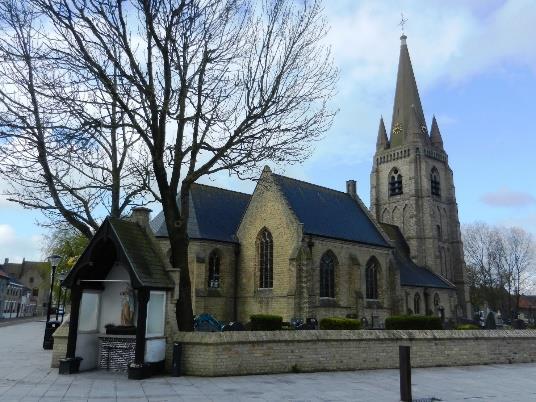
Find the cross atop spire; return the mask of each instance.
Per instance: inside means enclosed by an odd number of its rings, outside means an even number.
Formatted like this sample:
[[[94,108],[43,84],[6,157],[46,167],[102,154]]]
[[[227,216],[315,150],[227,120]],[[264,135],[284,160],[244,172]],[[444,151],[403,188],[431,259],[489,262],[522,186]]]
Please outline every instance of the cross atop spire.
[[[397,24],[401,27],[402,35],[403,36],[405,36],[405,25],[408,20],[407,18],[404,18],[404,15],[402,11],[401,13],[401,20],[399,24]]]

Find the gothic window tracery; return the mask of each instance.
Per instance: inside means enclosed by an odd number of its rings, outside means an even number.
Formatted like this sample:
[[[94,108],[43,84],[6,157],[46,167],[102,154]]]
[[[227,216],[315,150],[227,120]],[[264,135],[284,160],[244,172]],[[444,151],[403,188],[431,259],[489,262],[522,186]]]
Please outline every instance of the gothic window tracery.
[[[441,196],[441,192],[439,174],[438,170],[434,167],[431,172],[431,193],[432,195],[440,197]]]
[[[215,250],[211,252],[209,257],[208,276],[208,288],[212,288],[214,289],[220,287],[220,257],[218,252]]]
[[[434,302],[433,300],[434,305],[436,308],[439,307],[440,303],[440,298],[438,293],[435,293],[434,296]]]
[[[327,251],[322,257],[320,263],[320,298],[335,298],[335,272],[336,260],[334,255],[331,251]]]
[[[366,276],[366,298],[374,300],[378,299],[378,276],[379,264],[375,258],[371,258],[367,264],[365,272]]]
[[[419,293],[415,293],[414,300],[414,314],[420,314],[421,300],[420,294]]]
[[[392,196],[403,194],[403,191],[402,176],[396,167],[395,169],[393,169],[390,175],[389,184],[389,195]]]
[[[273,241],[271,233],[268,229],[264,228],[259,234],[258,239],[259,276],[259,288],[273,288]]]

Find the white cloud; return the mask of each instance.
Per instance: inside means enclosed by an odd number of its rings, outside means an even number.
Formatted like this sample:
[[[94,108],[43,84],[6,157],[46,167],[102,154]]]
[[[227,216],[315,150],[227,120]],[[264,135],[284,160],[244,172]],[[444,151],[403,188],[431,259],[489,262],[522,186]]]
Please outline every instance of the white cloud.
[[[326,3],[327,20],[332,29],[325,41],[332,46],[335,63],[341,70],[338,93],[332,103],[340,110],[334,126],[325,139],[317,144],[315,153],[304,167],[325,164],[347,166],[369,161],[374,151],[379,118],[382,114],[389,128],[398,65],[400,28],[398,24],[401,9],[408,19],[406,30],[411,57],[421,95],[429,89],[442,85],[459,85],[478,74],[503,68],[512,64],[533,68],[536,72],[536,53],[531,42],[536,35],[536,3],[532,0],[485,0],[468,2],[460,0],[438,1],[417,1],[338,0]],[[435,110],[441,127],[458,120],[458,116],[443,116],[440,110]]]
[[[507,188],[502,188],[496,191],[490,192],[483,195],[480,199],[483,203],[489,206],[496,207],[505,207],[516,208],[534,205],[536,204],[536,197],[529,193],[528,192],[514,191]]]
[[[4,258],[9,258],[10,261],[19,262],[24,258],[35,261],[41,259],[41,249],[43,238],[39,235],[21,236],[17,234],[13,227],[7,224],[0,224],[0,263],[3,263]]]

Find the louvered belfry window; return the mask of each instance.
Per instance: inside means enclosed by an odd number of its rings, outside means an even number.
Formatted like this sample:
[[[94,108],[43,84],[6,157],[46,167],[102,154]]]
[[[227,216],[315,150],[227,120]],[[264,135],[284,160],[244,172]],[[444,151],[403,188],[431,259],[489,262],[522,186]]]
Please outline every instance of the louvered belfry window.
[[[402,176],[397,169],[394,169],[392,173],[391,174],[389,182],[389,195],[392,196],[403,194],[402,177]]]
[[[332,253],[328,251],[322,256],[320,264],[320,297],[327,298],[335,298],[335,259]]]
[[[431,173],[431,193],[432,195],[440,197],[441,195],[440,183],[438,170],[434,168]]]
[[[258,250],[260,273],[260,281],[259,288],[273,288],[273,241],[271,233],[265,228],[259,233],[258,246],[259,250]]]

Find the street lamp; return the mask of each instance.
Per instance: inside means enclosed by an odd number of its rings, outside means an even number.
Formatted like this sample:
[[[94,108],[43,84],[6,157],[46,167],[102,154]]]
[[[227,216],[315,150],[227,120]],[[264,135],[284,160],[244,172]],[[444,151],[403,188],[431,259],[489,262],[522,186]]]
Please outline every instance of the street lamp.
[[[66,277],[67,276],[65,272],[63,272],[58,274],[59,286],[60,284],[58,298],[56,308],[56,321],[58,321],[59,312],[62,294],[62,283],[63,281]],[[63,311],[65,308],[65,306],[63,306]],[[62,321],[63,319],[63,313],[62,315]]]
[[[53,349],[53,339],[52,335],[57,326],[57,322],[51,323],[50,320],[53,288],[55,279],[55,272],[61,260],[61,256],[57,255],[52,255],[47,258],[51,266],[51,282],[50,287],[49,298],[47,308],[47,317],[46,322],[45,333],[43,343],[43,349]]]

